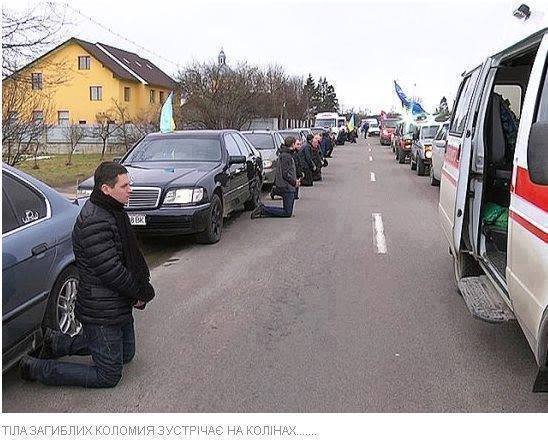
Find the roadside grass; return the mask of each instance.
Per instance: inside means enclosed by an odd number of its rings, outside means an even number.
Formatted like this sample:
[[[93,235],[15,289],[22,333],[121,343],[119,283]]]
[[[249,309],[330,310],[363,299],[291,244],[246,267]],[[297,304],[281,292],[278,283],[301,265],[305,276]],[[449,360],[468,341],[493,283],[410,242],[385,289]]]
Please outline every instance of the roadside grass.
[[[99,153],[94,154],[73,154],[70,167],[66,165],[67,159],[67,154],[53,155],[48,159],[42,159],[37,161],[39,168],[34,170],[34,159],[29,159],[15,166],[52,187],[60,187],[75,186],[77,181],[80,182],[93,175],[96,168],[101,162]],[[112,153],[105,153],[103,161],[107,161],[111,160],[115,157],[120,157],[120,154]]]

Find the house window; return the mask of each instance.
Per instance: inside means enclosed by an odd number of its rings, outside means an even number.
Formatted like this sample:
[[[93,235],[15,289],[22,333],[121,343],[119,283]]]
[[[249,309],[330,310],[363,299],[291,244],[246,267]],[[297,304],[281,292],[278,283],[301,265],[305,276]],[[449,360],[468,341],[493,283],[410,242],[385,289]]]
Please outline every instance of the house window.
[[[86,120],[79,120],[79,125],[85,125],[86,124]]]
[[[81,70],[89,70],[90,68],[90,56],[79,56],[78,59],[78,69]]]
[[[91,86],[90,89],[90,100],[93,101],[101,101],[102,99],[102,86]]]
[[[34,90],[38,90],[42,89],[43,85],[43,77],[42,73],[32,73],[31,75],[32,89]]]
[[[159,94],[159,100],[160,104],[163,104],[164,100],[164,91],[160,91]]]
[[[125,102],[129,102],[130,101],[131,93],[131,88],[129,87],[124,87],[124,100]]]
[[[43,111],[39,110],[36,110],[32,112],[32,118],[34,122],[42,122],[44,117],[43,115]]]
[[[150,90],[150,103],[155,103],[156,95],[156,91],[154,90]]]
[[[58,124],[61,125],[68,125],[69,123],[69,111],[58,111]]]

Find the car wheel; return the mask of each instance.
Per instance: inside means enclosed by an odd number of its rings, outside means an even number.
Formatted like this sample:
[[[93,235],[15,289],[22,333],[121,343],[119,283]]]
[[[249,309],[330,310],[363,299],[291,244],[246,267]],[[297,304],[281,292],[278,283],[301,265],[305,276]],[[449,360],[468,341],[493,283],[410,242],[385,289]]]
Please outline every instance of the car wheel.
[[[404,152],[399,148],[398,149],[398,163],[400,164],[404,164],[405,162],[406,156]]]
[[[53,286],[49,297],[43,324],[45,326],[70,336],[74,336],[79,333],[82,327],[80,322],[75,317],[74,311],[76,301],[79,278],[76,266],[70,265],[60,275]]]
[[[197,235],[196,238],[197,242],[203,244],[213,244],[219,241],[221,237],[223,222],[223,210],[221,200],[217,194],[213,194],[210,207],[210,212],[207,227],[205,231]]]
[[[415,161],[414,163],[413,156],[411,153],[410,164],[410,166],[411,170],[415,171],[417,169],[417,165]]]
[[[434,170],[433,165],[431,165],[429,170],[430,180],[430,184],[433,186],[438,186],[440,185],[440,181],[434,177]]]
[[[260,198],[260,190],[261,188],[257,178],[253,186],[252,186],[250,199],[244,203],[244,208],[246,211],[250,211],[254,209],[258,206]]]
[[[417,158],[417,175],[420,176],[424,176],[426,171],[426,166],[423,159],[419,156]]]

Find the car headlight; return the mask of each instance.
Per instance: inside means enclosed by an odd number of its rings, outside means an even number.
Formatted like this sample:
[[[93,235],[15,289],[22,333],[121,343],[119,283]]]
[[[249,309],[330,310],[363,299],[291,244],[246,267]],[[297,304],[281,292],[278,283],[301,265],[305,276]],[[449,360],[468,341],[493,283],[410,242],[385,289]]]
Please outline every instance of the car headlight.
[[[77,197],[89,197],[91,194],[93,190],[92,189],[82,188],[78,188],[77,191]]]
[[[177,189],[172,189],[167,192],[164,198],[163,205],[173,205],[190,204],[200,202],[204,197],[204,188],[179,188]]]
[[[425,152],[425,156],[426,158],[430,158],[432,157],[432,153],[431,150],[426,150]]]
[[[263,160],[263,168],[268,169],[268,168],[272,168],[273,164],[273,162],[269,160]]]

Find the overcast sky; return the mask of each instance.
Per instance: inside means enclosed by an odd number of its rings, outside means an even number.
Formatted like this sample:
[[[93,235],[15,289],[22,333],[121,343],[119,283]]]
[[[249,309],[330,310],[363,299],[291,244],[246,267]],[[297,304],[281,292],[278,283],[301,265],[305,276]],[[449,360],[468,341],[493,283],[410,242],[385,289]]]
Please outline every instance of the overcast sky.
[[[122,36],[171,61],[167,61],[141,49],[96,24],[69,8],[65,8],[72,25],[65,30],[64,38],[73,36],[94,42],[101,42],[136,52],[152,61],[172,75],[181,67],[193,61],[214,60],[223,46],[228,64],[243,61],[260,65],[279,62],[288,72],[306,77],[310,72],[316,79],[323,75],[334,85],[343,108],[368,108],[375,112],[399,106],[391,81],[396,80],[409,95],[415,94],[423,99],[426,110],[431,112],[443,95],[452,103],[462,72],[478,64],[488,55],[545,26],[548,18],[548,2],[541,0],[526,1],[533,12],[531,19],[525,23],[513,18],[512,11],[522,2],[513,0],[403,1],[320,1],[304,0],[281,1],[263,0],[215,1],[201,0],[181,1],[71,0],[70,6]],[[21,8],[38,3],[18,0],[4,0],[3,5],[13,8]]]

